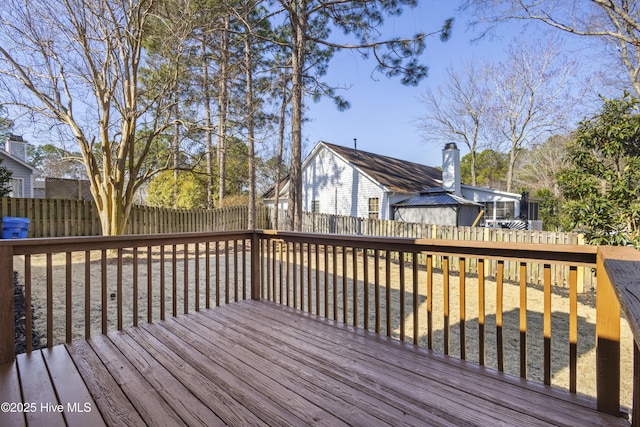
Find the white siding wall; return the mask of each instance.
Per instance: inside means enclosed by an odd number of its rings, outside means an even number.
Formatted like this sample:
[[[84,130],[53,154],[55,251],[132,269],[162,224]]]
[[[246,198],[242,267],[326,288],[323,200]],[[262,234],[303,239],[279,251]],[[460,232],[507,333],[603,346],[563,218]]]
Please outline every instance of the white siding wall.
[[[319,200],[319,213],[364,217],[368,217],[369,211],[368,198],[379,198],[379,219],[388,219],[389,210],[388,205],[388,200],[383,189],[380,185],[361,173],[351,165],[326,148],[322,147],[312,156],[303,172],[303,211],[311,211],[312,200]]]
[[[452,226],[457,226],[457,213],[454,206],[443,206],[441,207],[399,207],[395,213],[395,220],[404,222],[428,224],[434,224]]]
[[[463,186],[462,191],[463,197],[469,200],[480,203],[491,202],[513,202],[515,212],[514,217],[518,217],[520,214],[520,195],[503,192],[487,191],[481,188],[471,188]],[[484,216],[488,219],[493,219],[496,212],[486,212]]]

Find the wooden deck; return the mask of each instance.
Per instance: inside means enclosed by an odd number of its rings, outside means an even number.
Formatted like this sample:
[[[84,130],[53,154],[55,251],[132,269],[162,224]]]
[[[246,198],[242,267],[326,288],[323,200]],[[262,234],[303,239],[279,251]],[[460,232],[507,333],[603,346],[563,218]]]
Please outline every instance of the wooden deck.
[[[449,426],[472,425],[568,425],[629,425],[627,421],[595,412],[590,401],[559,390],[528,382],[345,325],[270,303],[248,300],[74,343],[18,356],[16,363],[0,366],[0,402],[24,402],[28,425],[172,425],[382,425]],[[23,413],[0,412],[0,426],[24,425]]]

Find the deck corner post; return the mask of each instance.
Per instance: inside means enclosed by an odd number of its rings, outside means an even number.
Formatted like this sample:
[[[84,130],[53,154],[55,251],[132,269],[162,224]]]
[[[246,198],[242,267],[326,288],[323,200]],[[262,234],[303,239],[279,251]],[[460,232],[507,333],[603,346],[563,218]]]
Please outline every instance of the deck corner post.
[[[597,283],[596,302],[596,377],[597,407],[598,411],[618,416],[620,411],[620,305],[610,279],[604,266],[604,261],[606,257],[606,248],[599,247],[597,255],[596,266]]]
[[[11,362],[15,359],[15,335],[14,312],[14,292],[13,269],[13,246],[0,246],[0,364]]]
[[[250,256],[251,268],[250,276],[251,284],[251,300],[260,300],[260,249],[259,251],[260,244],[259,231],[253,230],[251,238],[251,258]]]

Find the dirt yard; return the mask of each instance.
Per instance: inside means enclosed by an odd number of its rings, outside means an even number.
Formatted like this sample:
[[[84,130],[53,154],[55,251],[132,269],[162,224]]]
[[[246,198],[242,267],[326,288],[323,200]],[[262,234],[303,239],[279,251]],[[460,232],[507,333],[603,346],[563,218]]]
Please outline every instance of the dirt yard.
[[[146,251],[138,254],[137,277],[134,273],[133,252],[125,251],[120,275],[115,255],[110,253],[103,273],[100,251],[91,251],[88,296],[85,290],[85,253],[75,253],[71,255],[72,323],[73,339],[83,339],[85,331],[85,303],[89,300],[91,335],[101,334],[101,299],[103,282],[106,286],[108,330],[115,330],[117,326],[117,303],[118,277],[122,277],[123,327],[133,326],[134,277],[138,278],[138,320],[143,323],[147,318],[148,268]],[[185,277],[187,284],[188,311],[195,309],[196,256],[192,245],[187,256],[179,250],[175,263],[169,256],[168,247],[163,269],[158,248],[154,248],[151,258],[151,308],[154,322],[160,318],[160,300],[161,274],[164,269],[165,315],[171,316],[175,307],[177,314],[184,313]],[[577,388],[579,393],[593,396],[595,392],[595,309],[592,298],[586,295],[578,305],[578,365]],[[565,289],[556,289],[552,297],[552,385],[568,388],[569,376],[569,303]],[[530,285],[527,290],[527,378],[542,382],[543,372],[543,293],[538,286]],[[242,275],[250,270],[248,264],[244,268],[240,253],[235,258],[232,247],[227,258],[222,250],[217,258],[213,253],[209,258],[210,278],[210,304],[224,303],[227,295],[233,301],[236,282],[242,299]],[[503,289],[503,301],[505,372],[519,376],[519,356],[520,342],[519,319],[520,296],[518,284],[506,283]],[[418,271],[418,294],[414,295],[411,265],[405,266],[405,311],[404,322],[406,341],[413,341],[413,298],[418,297],[418,325],[419,345],[427,347],[427,276],[424,267]],[[64,254],[55,254],[52,258],[51,276],[53,309],[54,344],[65,341],[66,259]],[[45,256],[33,256],[31,283],[35,316],[34,327],[44,335],[46,331],[47,279]],[[478,362],[478,280],[467,276],[465,289],[466,299],[466,360]],[[487,278],[485,293],[486,366],[496,368],[496,282]],[[631,407],[633,361],[632,336],[626,322],[622,318],[622,345],[621,352],[622,404]],[[458,274],[450,277],[449,330],[450,354],[456,357],[460,355],[460,290]],[[433,286],[433,334],[434,350],[444,352],[444,292],[442,272],[435,272]],[[389,274],[392,336],[400,338],[400,269],[398,263],[391,263]],[[329,317],[333,317],[334,288],[338,302],[338,321],[343,319],[343,279],[342,256],[338,254],[335,289],[333,278],[333,257],[329,254],[328,285]],[[319,265],[315,266],[315,253],[312,257],[311,279],[312,311],[316,308],[315,287],[319,283],[320,314],[324,314],[325,267],[324,255],[321,251]],[[358,326],[364,325],[364,258],[359,252],[357,260]],[[386,275],[384,259],[379,259],[380,324],[382,333],[386,333]],[[373,329],[375,322],[374,257],[368,256],[369,329]],[[205,308],[206,290],[206,259],[201,248],[198,259],[200,308]],[[24,284],[24,260],[18,256],[14,262],[20,283]],[[303,273],[305,298],[303,305],[306,311],[308,294],[306,256],[305,252]],[[353,283],[350,279],[346,281],[347,301],[353,300]],[[346,277],[353,278],[353,262],[349,252]],[[348,323],[353,324],[353,305],[350,301],[347,306]],[[279,266],[273,288],[279,297]],[[300,271],[296,270],[298,286],[300,282]],[[293,299],[293,291],[289,288],[289,300]],[[246,294],[250,293],[248,279]]]

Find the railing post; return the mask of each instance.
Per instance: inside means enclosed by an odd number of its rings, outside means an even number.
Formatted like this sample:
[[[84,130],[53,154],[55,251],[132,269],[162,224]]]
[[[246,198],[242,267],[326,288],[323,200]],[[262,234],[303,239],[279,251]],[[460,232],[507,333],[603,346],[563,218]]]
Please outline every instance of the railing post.
[[[14,313],[14,292],[13,269],[13,246],[0,246],[0,364],[10,362],[15,359],[15,336]]]
[[[251,240],[251,271],[250,275],[251,283],[251,299],[256,300],[260,300],[260,249],[259,251],[260,241],[259,236],[257,231],[253,230]]]
[[[604,267],[605,253],[606,248],[598,248],[596,267],[597,282],[596,305],[596,371],[597,405],[597,411],[619,416],[620,394],[620,305],[608,275]]]

